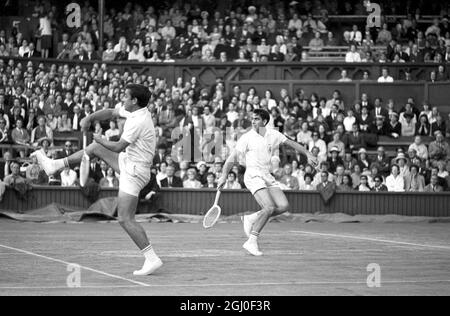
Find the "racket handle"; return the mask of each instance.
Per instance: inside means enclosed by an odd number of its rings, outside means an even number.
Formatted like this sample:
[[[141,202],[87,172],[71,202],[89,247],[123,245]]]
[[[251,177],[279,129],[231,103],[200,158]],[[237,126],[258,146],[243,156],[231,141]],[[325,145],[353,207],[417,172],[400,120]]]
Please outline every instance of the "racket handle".
[[[218,190],[216,194],[214,205],[218,205],[219,199],[221,194],[221,190]]]

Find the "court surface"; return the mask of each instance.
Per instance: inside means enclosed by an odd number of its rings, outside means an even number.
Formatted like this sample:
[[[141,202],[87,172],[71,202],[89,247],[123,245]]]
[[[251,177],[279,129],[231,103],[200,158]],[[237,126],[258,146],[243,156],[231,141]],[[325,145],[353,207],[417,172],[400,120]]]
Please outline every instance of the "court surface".
[[[237,223],[220,223],[208,231],[199,224],[148,223],[143,224],[156,250],[165,264],[155,275],[146,277],[133,277],[132,271],[141,267],[143,259],[129,238],[117,223],[46,224],[23,223],[7,220],[0,220],[0,295],[234,295],[433,295],[450,295],[450,223],[408,223],[403,224],[369,223],[336,224],[328,223],[270,223],[260,238],[260,246],[265,255],[259,258],[248,255],[241,247],[245,240],[241,225]],[[380,274],[376,275],[377,270],[366,271],[369,264],[378,264]],[[367,278],[371,286],[379,283],[380,287],[368,287]]]

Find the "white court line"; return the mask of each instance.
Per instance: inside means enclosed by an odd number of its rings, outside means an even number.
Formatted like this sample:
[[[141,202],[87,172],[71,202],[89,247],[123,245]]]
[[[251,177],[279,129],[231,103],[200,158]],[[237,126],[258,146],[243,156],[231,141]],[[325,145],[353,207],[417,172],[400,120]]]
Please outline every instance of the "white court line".
[[[362,285],[367,286],[367,282],[361,281],[337,281],[333,282],[327,281],[306,281],[300,282],[265,282],[243,283],[216,283],[208,284],[210,283],[202,284],[156,284],[149,286],[152,288],[164,288],[166,287],[171,288],[175,287],[179,288],[186,287],[190,288],[201,287],[217,287],[234,286],[238,287],[253,286],[305,286],[326,285],[330,286],[335,285]],[[37,289],[35,290],[48,289],[93,289],[136,288],[143,288],[140,286],[94,286],[85,286],[78,288],[69,288],[61,286],[28,287],[25,286],[21,287],[0,287],[0,290],[24,290],[28,289],[30,290]],[[450,280],[393,280],[389,281],[383,280],[382,283],[394,285],[399,284],[427,284],[446,283],[450,283]]]
[[[65,261],[38,254],[25,250],[8,246],[0,244],[0,247],[10,250],[13,250],[22,253],[41,258],[51,261],[61,263],[65,265],[72,265],[75,263],[70,263]],[[136,281],[119,276],[108,273],[102,271],[87,267],[77,264],[82,269],[103,275],[113,278],[118,279],[129,282],[141,286],[147,286],[145,287],[151,286],[148,284]]]
[[[303,231],[290,231],[290,233],[316,236],[333,237],[348,239],[351,239],[368,241],[394,244],[410,246],[427,248],[438,249],[450,250],[450,247],[446,246],[435,245],[423,244],[413,243],[398,241],[382,239],[366,237],[362,236],[347,235],[333,234],[322,233]]]

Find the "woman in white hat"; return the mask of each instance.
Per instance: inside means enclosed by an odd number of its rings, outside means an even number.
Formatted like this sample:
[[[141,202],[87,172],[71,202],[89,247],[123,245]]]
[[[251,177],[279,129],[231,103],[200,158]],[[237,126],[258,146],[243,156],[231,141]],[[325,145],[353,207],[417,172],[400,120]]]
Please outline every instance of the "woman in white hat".
[[[369,158],[368,157],[367,152],[365,148],[360,148],[358,152],[358,164],[361,168],[361,170],[364,170],[366,168],[370,168],[371,162]]]

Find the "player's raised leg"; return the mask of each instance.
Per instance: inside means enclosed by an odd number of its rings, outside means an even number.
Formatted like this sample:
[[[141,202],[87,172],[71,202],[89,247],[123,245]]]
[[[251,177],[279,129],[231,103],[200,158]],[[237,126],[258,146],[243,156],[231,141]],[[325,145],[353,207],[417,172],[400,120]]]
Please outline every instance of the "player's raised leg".
[[[119,191],[118,200],[118,217],[121,227],[125,230],[141,251],[145,258],[144,264],[141,270],[135,271],[133,275],[148,275],[152,273],[162,266],[162,262],[158,256],[155,253],[142,226],[136,222],[135,215],[138,203],[138,197]]]
[[[112,151],[104,147],[97,143],[91,143],[85,150],[81,150],[77,152],[66,158],[53,160],[47,157],[42,150],[35,151],[31,156],[36,156],[39,164],[44,170],[48,175],[52,175],[57,172],[63,170],[66,166],[75,167],[79,165],[85,152],[90,158],[95,156],[103,160],[116,171],[119,172],[118,159],[119,154]]]

